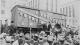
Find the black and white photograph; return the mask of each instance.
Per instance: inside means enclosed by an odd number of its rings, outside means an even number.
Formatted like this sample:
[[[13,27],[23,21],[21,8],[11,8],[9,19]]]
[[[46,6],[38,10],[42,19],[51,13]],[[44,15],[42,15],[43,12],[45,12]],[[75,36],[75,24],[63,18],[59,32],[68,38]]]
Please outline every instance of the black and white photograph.
[[[0,0],[0,45],[80,45],[80,21],[79,23],[80,19],[80,0]]]

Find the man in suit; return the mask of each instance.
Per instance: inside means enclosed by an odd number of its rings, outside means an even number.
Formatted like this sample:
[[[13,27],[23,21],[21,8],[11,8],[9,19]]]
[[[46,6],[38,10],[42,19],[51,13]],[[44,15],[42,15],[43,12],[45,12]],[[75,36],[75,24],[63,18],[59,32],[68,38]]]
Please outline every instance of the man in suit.
[[[47,28],[48,28],[48,30],[49,32],[52,27],[50,21]]]

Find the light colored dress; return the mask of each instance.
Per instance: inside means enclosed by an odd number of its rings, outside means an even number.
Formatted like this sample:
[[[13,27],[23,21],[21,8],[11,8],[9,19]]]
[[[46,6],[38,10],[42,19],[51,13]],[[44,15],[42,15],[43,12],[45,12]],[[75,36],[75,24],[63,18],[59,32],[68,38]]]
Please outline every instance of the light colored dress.
[[[6,39],[0,39],[0,45],[7,45],[6,41],[4,40]]]
[[[13,42],[12,45],[19,45],[18,40],[17,40]]]
[[[53,41],[53,36],[52,35],[48,35],[48,39],[49,41]]]
[[[24,45],[28,45],[26,42]]]
[[[44,42],[43,45],[49,45],[49,43],[48,42]]]

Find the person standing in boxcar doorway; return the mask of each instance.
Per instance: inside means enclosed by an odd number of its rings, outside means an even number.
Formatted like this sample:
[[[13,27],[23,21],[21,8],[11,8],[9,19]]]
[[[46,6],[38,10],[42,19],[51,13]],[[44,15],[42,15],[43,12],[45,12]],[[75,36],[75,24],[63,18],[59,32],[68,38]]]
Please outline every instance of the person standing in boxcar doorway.
[[[52,27],[50,21],[47,28],[49,32]]]
[[[11,25],[9,27],[10,32],[9,30],[10,34],[10,35],[14,35],[12,34],[17,32],[16,31],[17,27],[14,25],[14,21],[11,21]]]
[[[59,38],[60,36],[58,35],[62,34],[62,29],[61,25],[57,23],[57,24],[54,25],[54,29],[53,32],[56,38],[55,37],[54,45],[59,44],[59,41],[63,41],[60,43],[64,43],[64,40],[59,40]]]
[[[8,30],[8,20],[5,20],[5,24],[3,26],[4,29],[3,30],[4,33],[9,33]]]
[[[45,24],[43,24],[43,31],[46,31],[47,29],[47,25]]]

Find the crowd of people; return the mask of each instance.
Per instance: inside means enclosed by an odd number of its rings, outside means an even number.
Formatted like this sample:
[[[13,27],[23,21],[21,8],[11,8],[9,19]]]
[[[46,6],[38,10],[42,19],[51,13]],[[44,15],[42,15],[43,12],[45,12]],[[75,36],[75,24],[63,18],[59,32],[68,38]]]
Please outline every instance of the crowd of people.
[[[36,33],[25,33],[23,31],[16,30],[15,33],[12,33],[11,36],[10,33],[8,34],[8,33],[3,32],[0,34],[0,39],[5,39],[5,40],[7,43],[10,43],[11,45],[80,45],[80,36],[79,36],[80,34],[79,34],[79,30],[76,29],[72,29],[73,28],[63,27],[60,24],[56,24],[54,25],[54,28],[51,27],[51,25],[49,25],[49,28],[47,29],[44,28],[42,31],[39,32],[36,32]],[[45,26],[44,26],[45,27]],[[11,31],[10,32],[11,32]]]

